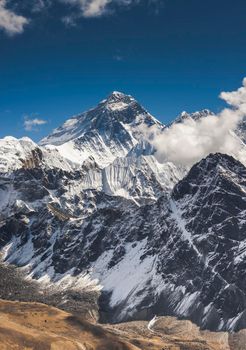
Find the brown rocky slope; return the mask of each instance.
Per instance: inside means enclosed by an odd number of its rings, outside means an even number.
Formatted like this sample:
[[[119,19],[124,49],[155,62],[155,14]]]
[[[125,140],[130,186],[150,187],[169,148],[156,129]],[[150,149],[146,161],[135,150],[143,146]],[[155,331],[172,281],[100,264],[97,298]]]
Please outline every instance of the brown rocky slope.
[[[162,317],[158,318],[153,326],[149,330],[147,321],[139,321],[124,323],[116,325],[100,325],[86,321],[78,316],[44,304],[1,300],[0,303],[0,350],[24,349],[35,350],[138,350],[148,349],[153,350],[246,350],[246,331],[241,331],[236,334],[204,332],[189,321],[180,321],[172,317]]]

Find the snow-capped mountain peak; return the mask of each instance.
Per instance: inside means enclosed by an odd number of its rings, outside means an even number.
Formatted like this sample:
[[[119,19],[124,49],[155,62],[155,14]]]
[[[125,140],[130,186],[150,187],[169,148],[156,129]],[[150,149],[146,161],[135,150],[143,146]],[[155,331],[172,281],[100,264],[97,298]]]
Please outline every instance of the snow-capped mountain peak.
[[[143,130],[153,125],[157,125],[157,127],[163,128],[163,125],[150,114],[132,97],[123,93],[114,91],[106,99],[102,101],[95,107],[86,112],[69,119],[60,127],[54,130],[52,134],[42,140],[39,144],[51,148],[56,148],[62,156],[71,160],[80,165],[90,156],[93,156],[97,163],[102,166],[106,166],[118,157],[124,156],[141,140],[146,137]]]

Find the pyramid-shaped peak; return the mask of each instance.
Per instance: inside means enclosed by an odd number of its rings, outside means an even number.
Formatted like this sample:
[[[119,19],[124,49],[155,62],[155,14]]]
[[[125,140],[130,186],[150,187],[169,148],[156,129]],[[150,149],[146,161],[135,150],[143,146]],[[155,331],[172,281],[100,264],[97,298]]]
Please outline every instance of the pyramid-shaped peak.
[[[40,145],[54,145],[59,146],[69,141],[83,138],[87,144],[92,135],[97,135],[98,139],[102,139],[109,144],[113,141],[118,144],[123,144],[122,149],[125,147],[128,153],[129,145],[133,146],[143,133],[142,129],[138,129],[139,125],[151,126],[156,124],[162,127],[162,124],[159,122],[151,115],[131,96],[114,90],[107,98],[103,100],[95,107],[74,117],[69,119],[61,126],[54,130],[52,134],[41,140]],[[137,140],[133,140],[133,136]],[[99,141],[92,141],[95,143]]]

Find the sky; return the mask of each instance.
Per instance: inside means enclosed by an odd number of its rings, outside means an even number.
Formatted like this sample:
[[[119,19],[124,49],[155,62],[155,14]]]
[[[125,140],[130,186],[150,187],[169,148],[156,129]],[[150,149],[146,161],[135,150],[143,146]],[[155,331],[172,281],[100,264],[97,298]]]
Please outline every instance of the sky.
[[[11,135],[17,137],[28,136],[37,141],[70,117],[91,108],[115,90],[132,95],[152,114],[164,123],[168,123],[184,110],[190,112],[208,108],[216,113],[224,107],[224,103],[219,97],[220,91],[232,91],[239,87],[246,73],[246,0],[238,0],[76,0],[0,0],[0,137]]]

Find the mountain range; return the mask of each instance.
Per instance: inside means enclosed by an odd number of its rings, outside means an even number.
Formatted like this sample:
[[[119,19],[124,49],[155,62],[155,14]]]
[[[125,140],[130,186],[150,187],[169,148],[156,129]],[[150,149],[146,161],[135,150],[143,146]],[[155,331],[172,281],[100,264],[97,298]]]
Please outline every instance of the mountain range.
[[[172,125],[165,126],[145,110],[133,97],[114,91],[109,97],[87,112],[78,115],[68,120],[38,144],[28,138],[16,139],[10,136],[0,140],[0,245],[3,263],[17,266],[29,280],[37,280],[41,287],[62,291],[66,303],[66,294],[72,291],[77,299],[86,291],[97,291],[101,322],[113,323],[138,319],[147,320],[156,315],[170,315],[191,320],[204,329],[233,331],[246,328],[246,220],[246,165],[230,155],[218,153],[208,155],[190,168],[170,161],[160,162],[155,155],[156,151],[151,141],[154,129],[161,133]],[[195,121],[212,114],[207,110],[190,114],[184,112],[172,123],[182,123],[188,118]],[[235,134],[244,145],[246,132],[242,121]]]

